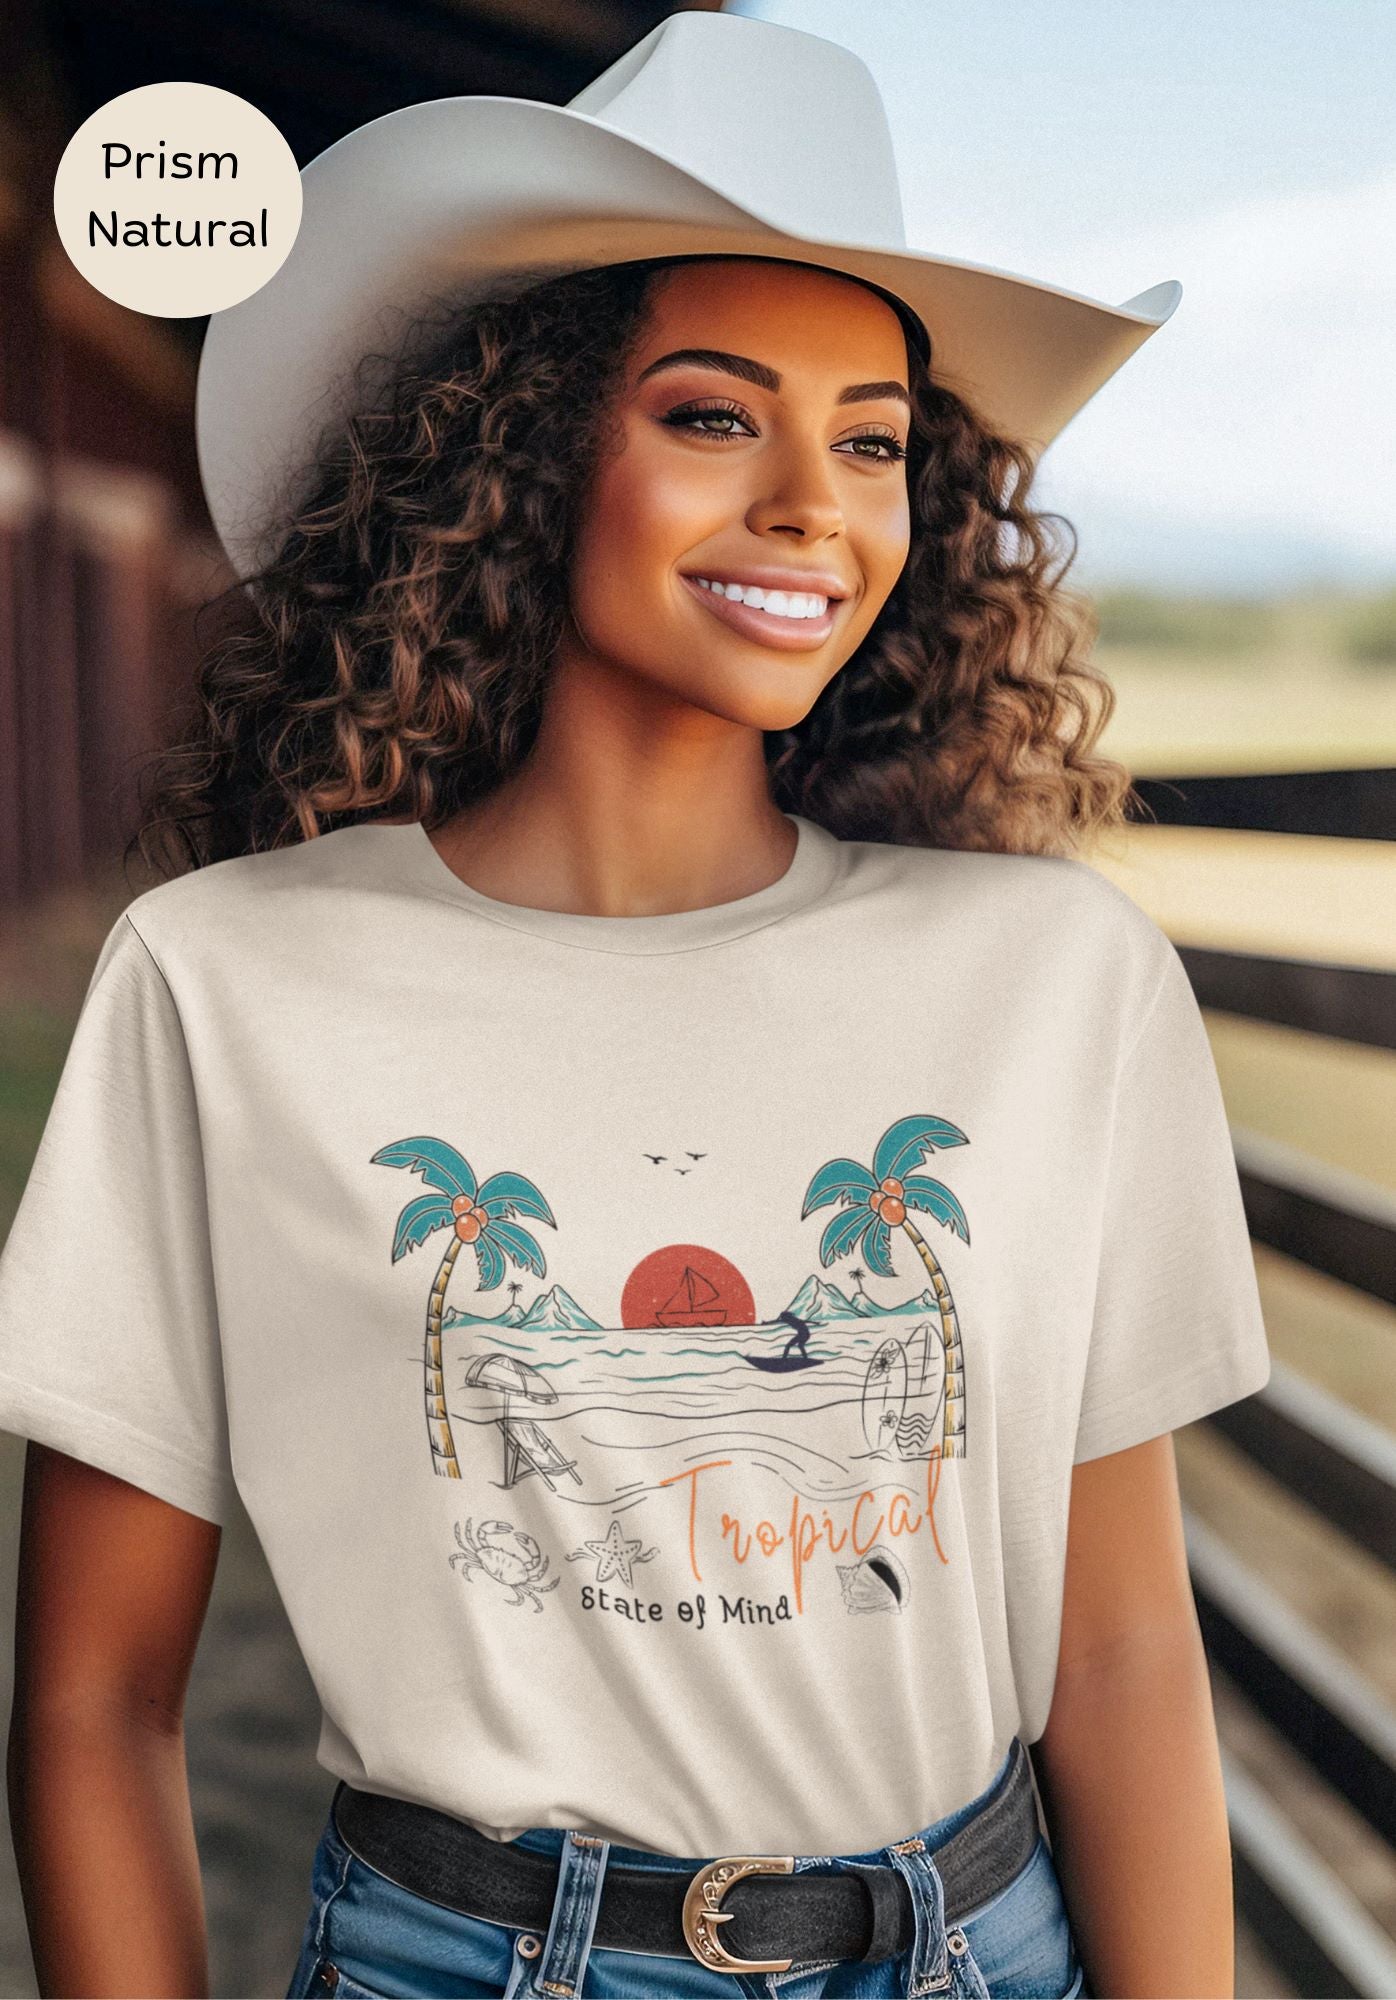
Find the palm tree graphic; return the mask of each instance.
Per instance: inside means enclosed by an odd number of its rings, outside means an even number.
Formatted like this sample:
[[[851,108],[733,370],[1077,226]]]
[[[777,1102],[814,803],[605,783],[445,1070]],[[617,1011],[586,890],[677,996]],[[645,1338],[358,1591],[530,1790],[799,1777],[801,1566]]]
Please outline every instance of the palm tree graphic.
[[[425,1340],[425,1408],[434,1471],[440,1476],[459,1479],[461,1475],[446,1407],[442,1366],[441,1331],[446,1287],[462,1245],[471,1244],[477,1258],[479,1291],[493,1290],[505,1275],[506,1258],[542,1279],[546,1260],[532,1234],[508,1218],[518,1213],[558,1226],[544,1196],[532,1181],[514,1172],[497,1172],[481,1185],[465,1156],[444,1140],[419,1135],[386,1145],[373,1155],[370,1162],[414,1170],[438,1193],[416,1197],[405,1206],[397,1219],[391,1260],[395,1262],[442,1226],[451,1230],[451,1238],[438,1267],[429,1298]]]
[[[969,1244],[969,1225],[959,1201],[941,1182],[909,1171],[922,1164],[931,1151],[969,1143],[966,1134],[947,1120],[921,1113],[900,1119],[887,1128],[875,1148],[871,1170],[855,1160],[840,1157],[825,1162],[810,1179],[800,1219],[837,1200],[844,1212],[829,1219],[820,1238],[820,1258],[825,1267],[850,1252],[858,1251],[876,1275],[896,1276],[890,1257],[890,1230],[896,1226],[905,1231],[923,1261],[938,1304],[946,1369],[941,1448],[942,1458],[965,1456],[965,1385],[958,1317],[947,1279],[929,1244],[910,1220],[910,1209],[929,1213]]]

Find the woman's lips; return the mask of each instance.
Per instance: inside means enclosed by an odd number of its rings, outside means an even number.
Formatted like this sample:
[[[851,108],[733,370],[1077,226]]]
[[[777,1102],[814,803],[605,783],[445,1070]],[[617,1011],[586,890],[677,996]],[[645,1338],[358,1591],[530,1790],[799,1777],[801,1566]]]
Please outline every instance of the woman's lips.
[[[693,577],[685,575],[681,581],[712,615],[742,635],[777,650],[813,650],[822,645],[832,633],[837,605],[844,600],[830,600],[823,615],[817,618],[796,619],[778,616],[704,589]]]

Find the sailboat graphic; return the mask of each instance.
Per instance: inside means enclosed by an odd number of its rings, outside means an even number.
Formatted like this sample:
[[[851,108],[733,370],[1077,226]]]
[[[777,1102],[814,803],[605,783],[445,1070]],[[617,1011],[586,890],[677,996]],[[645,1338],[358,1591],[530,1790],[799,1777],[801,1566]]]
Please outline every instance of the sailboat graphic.
[[[709,1280],[685,1264],[680,1282],[670,1297],[655,1313],[655,1323],[662,1326],[718,1326],[726,1323],[727,1313],[716,1287]]]

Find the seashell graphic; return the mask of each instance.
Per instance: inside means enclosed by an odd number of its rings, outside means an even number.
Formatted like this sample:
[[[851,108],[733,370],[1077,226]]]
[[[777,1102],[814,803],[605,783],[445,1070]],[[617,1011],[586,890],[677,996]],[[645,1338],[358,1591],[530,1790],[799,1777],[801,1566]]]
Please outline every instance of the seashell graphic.
[[[848,1566],[836,1566],[846,1609],[851,1613],[900,1612],[909,1597],[909,1579],[905,1568],[896,1555],[883,1544],[875,1544],[858,1563]]]

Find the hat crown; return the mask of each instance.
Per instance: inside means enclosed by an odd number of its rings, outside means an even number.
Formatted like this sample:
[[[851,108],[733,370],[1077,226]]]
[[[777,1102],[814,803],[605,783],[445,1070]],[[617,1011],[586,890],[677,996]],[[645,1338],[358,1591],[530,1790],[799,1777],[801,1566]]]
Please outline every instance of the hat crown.
[[[588,115],[696,173],[731,200],[796,235],[898,248],[906,241],[895,153],[882,99],[873,75],[855,53],[823,37],[742,15],[687,10],[667,17],[569,102],[568,110]]]
[[[681,10],[660,23],[566,106],[496,95],[433,99],[382,115],[336,142],[305,167],[302,227],[281,268],[250,296],[211,315],[199,362],[195,436],[211,517],[237,574],[247,576],[272,553],[325,431],[360,397],[372,408],[406,325],[453,293],[461,306],[518,279],[661,257],[768,255],[832,268],[902,301],[934,338],[938,377],[970,401],[990,428],[1041,449],[1175,309],[1180,287],[1161,284],[1115,308],[1054,286],[906,245],[895,153],[877,84],[860,58],[833,40],[736,12],[767,0],[725,0],[721,13]]]

